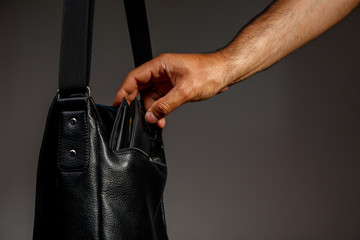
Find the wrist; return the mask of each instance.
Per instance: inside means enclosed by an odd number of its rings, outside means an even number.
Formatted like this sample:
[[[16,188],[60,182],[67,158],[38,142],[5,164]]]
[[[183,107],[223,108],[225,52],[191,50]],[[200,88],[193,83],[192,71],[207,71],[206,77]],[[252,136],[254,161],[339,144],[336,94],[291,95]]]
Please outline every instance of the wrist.
[[[247,64],[251,61],[244,59],[243,54],[238,53],[239,49],[232,49],[229,46],[223,49],[222,49],[217,52],[222,63],[221,63],[223,71],[222,72],[224,84],[229,87],[235,84],[236,83],[246,79],[247,71],[249,71],[250,66],[249,65],[251,64]]]
[[[258,36],[251,36],[246,30],[234,40],[231,44],[224,48],[218,51],[222,58],[224,63],[224,70],[225,80],[229,86],[249,78],[255,74],[267,68],[270,64],[269,64],[274,56],[274,50],[266,37],[260,35]]]

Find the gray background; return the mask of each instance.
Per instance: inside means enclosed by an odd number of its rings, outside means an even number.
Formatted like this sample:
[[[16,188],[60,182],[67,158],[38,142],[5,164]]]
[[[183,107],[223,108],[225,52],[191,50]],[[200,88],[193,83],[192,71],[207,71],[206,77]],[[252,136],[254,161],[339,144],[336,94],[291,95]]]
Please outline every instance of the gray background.
[[[286,58],[268,70],[234,86],[225,93],[203,102],[188,104],[178,109],[167,118],[167,126],[164,132],[169,173],[165,195],[166,213],[169,237],[174,240],[209,239],[360,239],[360,79],[359,74],[360,34],[359,29],[360,9],[357,9],[343,21],[321,37]],[[34,213],[36,169],[38,155],[48,108],[57,88],[57,82],[62,5],[61,0],[0,0],[0,110],[1,155],[0,168],[0,240],[31,239]],[[151,0],[147,4],[154,55],[165,52],[207,52],[221,47],[227,43],[245,23],[268,4],[270,0],[246,1],[214,0]],[[123,78],[133,65],[122,0],[98,0],[96,6],[91,87],[96,102],[110,105]]]

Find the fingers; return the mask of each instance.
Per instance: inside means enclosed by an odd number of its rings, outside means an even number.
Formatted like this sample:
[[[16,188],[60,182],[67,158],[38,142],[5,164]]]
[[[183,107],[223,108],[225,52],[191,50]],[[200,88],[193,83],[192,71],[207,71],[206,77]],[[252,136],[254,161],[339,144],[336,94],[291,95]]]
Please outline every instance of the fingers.
[[[148,110],[155,101],[164,96],[165,95],[154,87],[149,87],[148,89],[144,91],[142,97],[144,104],[146,110]]]
[[[155,102],[159,99],[165,95],[154,87],[152,87],[147,90],[146,91],[142,96],[144,103],[145,109],[148,110],[153,104]],[[156,121],[158,127],[163,128],[165,127],[165,122],[166,124],[165,118],[162,118],[157,121],[155,119],[155,123]]]
[[[166,124],[165,118],[163,118],[157,121],[157,126],[161,128],[164,128],[165,126],[165,122]]]
[[[113,103],[114,107],[118,106],[121,102],[124,97],[127,101],[130,102],[137,96],[140,91],[146,88],[150,85],[150,81],[154,72],[156,72],[160,69],[154,60],[146,63],[133,70],[128,74],[118,90],[115,96]]]
[[[159,127],[161,127],[165,126],[165,121],[164,117],[166,116],[173,111],[178,107],[186,102],[187,100],[186,94],[184,94],[185,90],[184,92],[180,87],[176,86],[164,96],[155,101],[153,101],[146,113],[145,117],[146,121],[152,124],[156,122]],[[149,101],[148,104],[150,103]]]

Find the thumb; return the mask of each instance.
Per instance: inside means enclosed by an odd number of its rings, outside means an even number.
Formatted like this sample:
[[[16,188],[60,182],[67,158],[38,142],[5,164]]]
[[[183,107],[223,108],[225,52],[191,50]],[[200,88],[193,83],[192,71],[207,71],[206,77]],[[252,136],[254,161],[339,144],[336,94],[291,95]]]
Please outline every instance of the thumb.
[[[164,96],[160,98],[151,105],[147,112],[145,116],[146,121],[152,124],[163,118],[173,111],[178,107],[186,102],[187,97],[186,99],[187,94],[186,94],[175,86],[172,90],[171,90]]]

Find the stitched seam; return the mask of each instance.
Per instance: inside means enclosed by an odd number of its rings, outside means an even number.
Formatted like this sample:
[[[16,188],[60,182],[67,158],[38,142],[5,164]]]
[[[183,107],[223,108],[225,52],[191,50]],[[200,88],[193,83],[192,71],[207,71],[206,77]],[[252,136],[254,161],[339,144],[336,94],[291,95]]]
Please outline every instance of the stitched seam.
[[[100,240],[105,239],[104,235],[103,218],[102,219],[103,211],[103,203],[101,195],[103,186],[101,170],[101,163],[102,161],[100,153],[100,132],[99,134],[100,128],[100,124],[98,120],[100,115],[99,114],[98,110],[97,110],[95,102],[90,98],[90,105],[89,112],[91,111],[92,105],[94,105],[96,119],[94,119],[95,124],[96,142],[96,150],[95,167],[96,171],[95,176],[95,181],[99,184],[96,184],[96,196],[98,208],[97,215],[97,227],[98,233],[97,231],[98,239]],[[89,114],[89,119],[91,118],[90,113]]]
[[[133,147],[130,148],[124,149],[115,151],[113,152],[117,155],[126,154],[137,153],[144,156],[148,159],[148,161],[154,164],[159,165],[163,167],[167,167],[167,165],[155,159],[159,158],[157,159],[161,158],[157,155],[155,155],[147,156],[149,155],[140,149]],[[150,161],[150,158],[152,158],[152,161]]]
[[[102,180],[101,165],[102,160],[100,154],[100,144],[96,144],[97,146],[97,157],[96,161],[97,175],[97,180],[99,184],[97,186],[97,197],[99,209],[98,214],[98,227],[99,233],[98,231],[99,240],[105,239],[104,234],[103,220],[102,215],[103,217],[103,202],[101,197],[102,193],[103,184]],[[101,140],[100,139],[99,132],[99,126],[97,120],[96,122],[96,131],[97,141]]]
[[[57,164],[59,169],[61,169],[60,164],[60,157],[61,139],[62,134],[61,133],[62,124],[61,117],[61,112],[59,112],[58,115],[59,122],[58,135],[58,141],[57,156]]]
[[[86,108],[84,116],[85,127],[86,131],[86,140],[85,138],[86,143],[84,144],[86,144],[85,155],[86,155],[85,166],[84,165],[83,169],[84,171],[87,167],[89,163],[89,140],[90,136],[89,131],[89,127],[90,127],[88,122],[87,119],[88,113],[88,109]]]

